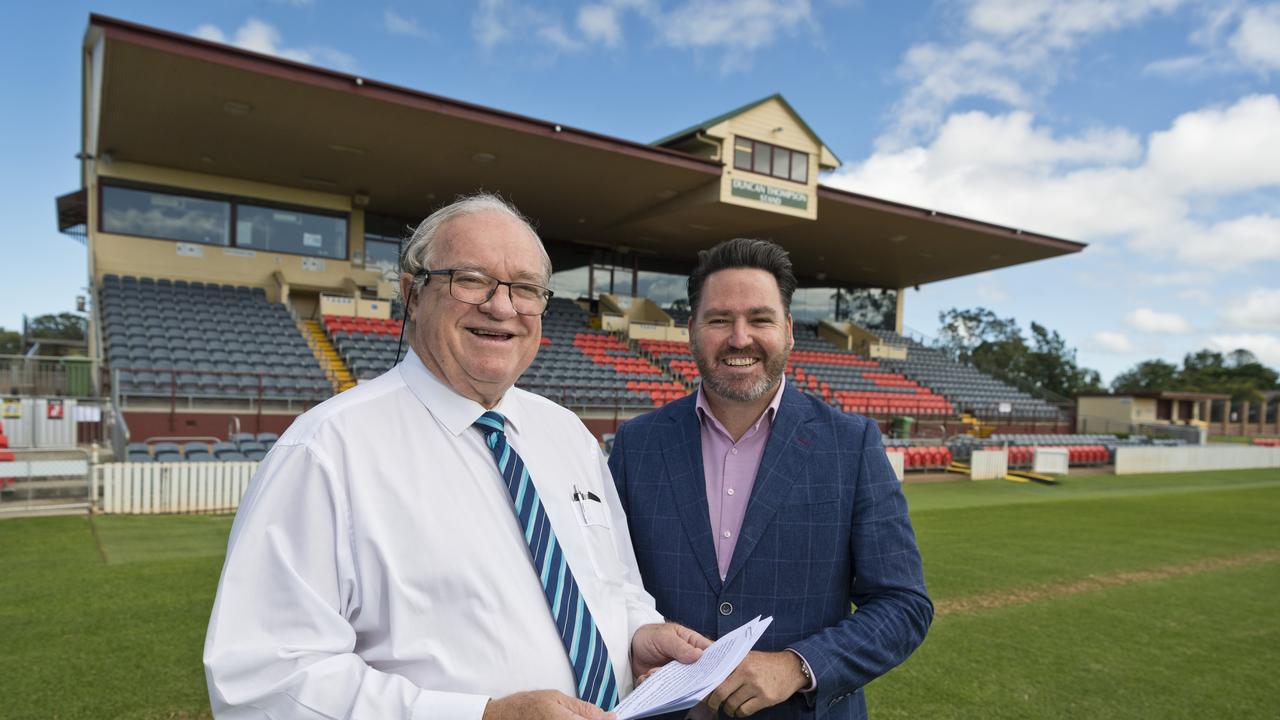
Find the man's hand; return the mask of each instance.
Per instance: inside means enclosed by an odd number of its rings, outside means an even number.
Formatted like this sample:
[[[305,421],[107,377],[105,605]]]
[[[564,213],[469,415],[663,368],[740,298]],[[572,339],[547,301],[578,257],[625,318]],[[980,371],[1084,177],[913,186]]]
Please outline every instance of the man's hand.
[[[632,671],[635,677],[641,678],[670,661],[675,660],[685,664],[693,663],[700,658],[703,650],[711,645],[711,641],[690,629],[674,623],[663,623],[641,626],[632,637],[631,656]]]
[[[713,712],[720,711],[731,717],[745,717],[784,701],[808,685],[800,665],[802,661],[797,654],[786,650],[779,652],[752,651],[724,682],[703,701]]]
[[[553,690],[543,690],[517,693],[498,699],[490,700],[486,706],[481,720],[612,720],[615,715],[589,703]]]

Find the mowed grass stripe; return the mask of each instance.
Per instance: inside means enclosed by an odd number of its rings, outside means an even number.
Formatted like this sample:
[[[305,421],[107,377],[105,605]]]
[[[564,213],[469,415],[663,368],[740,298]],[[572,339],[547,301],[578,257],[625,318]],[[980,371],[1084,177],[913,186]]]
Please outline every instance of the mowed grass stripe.
[[[1163,580],[1185,575],[1211,572],[1235,567],[1280,561],[1280,550],[1260,552],[1244,556],[1217,558],[1211,558],[1188,564],[1160,567],[1147,570],[1088,577],[1077,581],[1047,586],[944,600],[935,601],[936,615],[945,615],[994,609],[1022,603],[1038,602],[1067,595],[1096,592],[1112,587]]]
[[[1078,718],[1173,719],[1177,718],[1277,718],[1274,669],[1280,666],[1280,624],[1274,619],[1280,575],[1274,562],[1117,587],[981,612],[938,616],[924,645],[904,664],[867,687],[870,716],[879,720],[926,718],[933,720],[1008,719],[1066,720]]]
[[[1280,516],[1280,489],[1279,485],[1191,493],[1179,492],[1053,503],[1022,504],[916,512],[912,513],[923,556],[930,593],[936,601],[1074,583],[1089,577],[1141,571],[1196,562],[1209,558],[1243,556],[1280,549],[1276,518]]]

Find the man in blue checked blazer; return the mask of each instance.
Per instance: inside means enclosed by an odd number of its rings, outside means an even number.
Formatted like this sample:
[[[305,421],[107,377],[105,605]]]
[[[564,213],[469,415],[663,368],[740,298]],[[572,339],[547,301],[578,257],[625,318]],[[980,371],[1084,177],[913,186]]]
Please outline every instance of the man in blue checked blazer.
[[[640,572],[661,614],[716,639],[760,614],[774,621],[741,666],[698,707],[694,716],[785,718],[865,718],[864,686],[905,660],[924,639],[933,613],[904,496],[885,454],[877,425],[863,417],[844,413],[784,383],[783,375],[793,340],[789,305],[796,283],[786,251],[767,241],[738,239],[703,252],[689,280],[690,345],[703,379],[698,392],[621,425],[608,462],[626,512]]]

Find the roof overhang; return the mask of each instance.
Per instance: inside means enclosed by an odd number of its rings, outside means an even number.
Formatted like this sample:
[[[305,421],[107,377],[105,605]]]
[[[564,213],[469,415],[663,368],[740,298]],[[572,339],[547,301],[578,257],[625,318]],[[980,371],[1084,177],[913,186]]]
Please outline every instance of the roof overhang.
[[[641,269],[686,271],[700,250],[735,236],[770,237],[790,249],[802,284],[906,287],[1076,252],[1083,244],[1018,231],[822,187],[816,222],[718,202],[722,164],[680,152],[598,134],[109,18],[93,14],[88,38],[102,38],[100,97],[86,123],[98,133],[85,143],[113,159],[368,199],[368,211],[410,219],[420,218],[453,197],[482,189],[502,193],[535,221],[560,267],[586,262],[592,247],[633,254]]]

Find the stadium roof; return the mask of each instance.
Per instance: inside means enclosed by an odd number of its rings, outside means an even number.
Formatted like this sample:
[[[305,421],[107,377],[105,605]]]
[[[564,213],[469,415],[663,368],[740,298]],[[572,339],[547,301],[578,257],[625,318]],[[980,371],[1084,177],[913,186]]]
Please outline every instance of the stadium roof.
[[[370,212],[413,220],[456,195],[483,189],[501,192],[535,220],[560,268],[586,262],[593,247],[633,254],[640,269],[687,271],[698,250],[734,236],[769,237],[789,248],[802,284],[907,287],[1077,252],[1082,244],[819,186],[817,221],[707,200],[720,186],[723,164],[679,151],[595,133],[93,14],[85,41],[86,54],[101,42],[101,80],[86,71],[85,154],[367,199]]]

